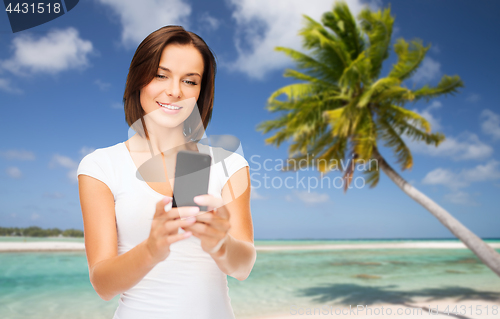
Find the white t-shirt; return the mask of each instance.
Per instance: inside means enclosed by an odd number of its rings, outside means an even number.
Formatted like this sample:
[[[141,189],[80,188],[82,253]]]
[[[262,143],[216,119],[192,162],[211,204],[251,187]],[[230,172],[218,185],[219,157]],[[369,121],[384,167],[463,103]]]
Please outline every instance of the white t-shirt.
[[[159,263],[136,285],[120,295],[119,304],[113,319],[136,319],[143,318],[154,319],[158,318],[181,319],[191,318],[202,319],[235,319],[228,294],[227,275],[222,272],[210,255],[202,250],[199,239],[193,235],[171,245],[171,253],[165,260]],[[143,179],[136,178],[138,171],[125,143],[122,142],[109,147],[98,149],[82,158],[76,175],[85,174],[102,181],[109,187],[114,196],[116,223],[118,239],[118,255],[123,254],[148,238],[157,202],[165,197],[151,188]],[[233,153],[224,160],[228,175],[226,176],[221,162],[214,164],[213,150],[221,149],[198,143],[197,146],[200,153],[210,154],[212,158],[208,194],[221,198],[221,190],[231,175],[248,164],[244,157],[237,153]],[[179,233],[185,232],[179,228]]]

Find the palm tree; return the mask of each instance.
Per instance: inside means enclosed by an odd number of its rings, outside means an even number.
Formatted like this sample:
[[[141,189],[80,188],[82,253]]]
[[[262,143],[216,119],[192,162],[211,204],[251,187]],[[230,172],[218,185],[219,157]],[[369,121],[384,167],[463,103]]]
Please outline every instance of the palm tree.
[[[435,97],[456,93],[463,84],[459,76],[443,76],[437,86],[426,85],[415,90],[409,89],[402,82],[411,77],[419,67],[431,45],[425,47],[419,39],[408,42],[401,38],[394,43],[394,50],[398,58],[387,76],[379,78],[383,61],[388,58],[394,19],[390,14],[390,7],[376,12],[366,8],[359,13],[359,26],[345,3],[337,2],[330,11],[323,14],[320,23],[305,15],[305,27],[298,33],[303,37],[302,44],[304,48],[311,51],[311,56],[293,49],[282,47],[274,48],[290,56],[304,72],[286,68],[284,75],[302,81],[281,88],[271,94],[265,107],[271,112],[282,112],[278,118],[261,122],[256,128],[265,134],[272,130],[277,130],[274,135],[265,140],[266,144],[275,144],[278,148],[282,142],[291,139],[288,162],[300,163],[286,166],[281,170],[286,171],[316,166],[322,177],[345,159],[349,160],[347,168],[343,170],[344,192],[349,188],[356,167],[363,165],[367,183],[372,189],[379,182],[379,168],[409,196],[423,206],[457,237],[489,267],[500,277],[500,254],[469,230],[445,210],[402,178],[389,164],[380,153],[378,148],[379,142],[392,149],[402,170],[411,169],[413,165],[412,155],[402,136],[437,146],[446,138],[442,133],[432,132],[429,122],[422,116],[404,107],[406,103],[422,100],[428,101]],[[284,101],[276,99],[283,94],[288,98]],[[365,165],[374,162],[378,165]]]

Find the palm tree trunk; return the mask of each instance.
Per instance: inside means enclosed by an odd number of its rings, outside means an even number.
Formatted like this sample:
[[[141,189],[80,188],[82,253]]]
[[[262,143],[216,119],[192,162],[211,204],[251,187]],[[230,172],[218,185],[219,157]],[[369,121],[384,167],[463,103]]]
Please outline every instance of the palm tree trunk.
[[[433,215],[459,239],[487,266],[500,277],[500,254],[496,251],[457,220],[448,212],[428,197],[415,188],[401,177],[396,171],[392,169],[378,151],[375,146],[373,149],[373,156],[377,161],[380,168],[391,180],[409,196],[424,207]]]

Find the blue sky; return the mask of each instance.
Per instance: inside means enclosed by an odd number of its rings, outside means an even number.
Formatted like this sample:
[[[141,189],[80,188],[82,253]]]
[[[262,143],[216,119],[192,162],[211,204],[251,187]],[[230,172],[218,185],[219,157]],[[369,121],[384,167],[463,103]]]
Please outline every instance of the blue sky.
[[[256,239],[287,238],[444,238],[454,236],[426,210],[407,196],[383,174],[377,188],[354,188],[345,193],[334,187],[312,188],[296,187],[297,173],[282,173],[257,169],[266,158],[271,165],[287,158],[288,142],[278,149],[263,142],[272,134],[263,135],[255,130],[256,124],[276,116],[263,108],[272,91],[293,82],[282,75],[286,68],[294,68],[293,62],[283,54],[272,50],[277,45],[301,50],[301,39],[297,34],[302,22],[301,14],[307,14],[318,21],[322,13],[331,9],[333,1],[314,1],[314,7],[303,1],[232,0],[222,1],[150,1],[94,0],[80,2],[76,8],[59,18],[32,29],[12,34],[6,14],[0,14],[0,92],[2,143],[0,147],[0,226],[24,227],[31,226],[83,229],[76,174],[76,169],[82,157],[97,148],[107,147],[126,140],[128,130],[121,101],[129,65],[138,44],[151,32],[165,25],[177,24],[200,35],[216,54],[218,61],[213,119],[207,130],[207,135],[230,134],[239,138],[252,175],[252,213]],[[414,155],[414,168],[409,171],[400,172],[389,149],[382,147],[381,152],[405,179],[444,208],[480,237],[500,237],[499,201],[500,175],[498,148],[500,141],[500,109],[496,98],[500,65],[496,54],[500,51],[498,38],[500,2],[493,2],[446,1],[398,1],[390,4],[395,18],[393,38],[420,39],[432,46],[418,73],[405,84],[411,87],[437,83],[443,74],[459,74],[466,85],[459,94],[406,106],[424,115],[431,123],[433,130],[443,132],[447,138],[437,149],[408,141]],[[289,177],[294,187],[273,187],[270,180]],[[299,178],[317,178],[319,174],[310,170],[299,172]],[[352,11],[358,13],[364,1],[348,1]],[[392,53],[381,74],[386,75],[394,59]],[[388,1],[370,2],[371,7],[387,7]],[[266,189],[264,183],[264,173],[268,176]],[[331,172],[330,179],[341,175]]]

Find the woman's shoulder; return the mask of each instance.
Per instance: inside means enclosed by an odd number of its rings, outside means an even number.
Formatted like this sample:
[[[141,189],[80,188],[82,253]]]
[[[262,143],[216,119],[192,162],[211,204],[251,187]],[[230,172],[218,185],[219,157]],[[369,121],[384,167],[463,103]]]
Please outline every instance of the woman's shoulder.
[[[123,142],[122,142],[106,147],[97,148],[85,155],[82,159],[91,159],[97,161],[105,161],[109,159],[115,158],[116,156],[120,156],[122,152],[121,152],[123,145],[124,147]]]
[[[117,165],[124,162],[119,157],[123,156],[121,152],[122,143],[118,143],[110,146],[98,148],[90,152],[81,159],[77,169],[77,176],[83,174],[91,176],[104,182],[113,192],[114,188],[115,172]]]

